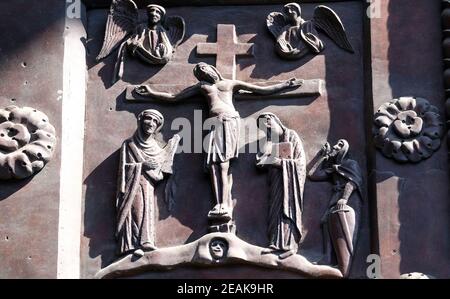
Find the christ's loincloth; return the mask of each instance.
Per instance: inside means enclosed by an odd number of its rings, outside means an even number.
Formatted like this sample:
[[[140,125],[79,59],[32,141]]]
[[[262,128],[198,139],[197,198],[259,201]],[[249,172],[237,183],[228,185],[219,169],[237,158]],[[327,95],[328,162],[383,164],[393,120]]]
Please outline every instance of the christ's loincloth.
[[[208,120],[212,121],[210,133],[207,137],[208,139],[208,145],[206,162],[206,166],[216,163],[220,163],[227,162],[238,157],[239,151],[240,123],[240,117],[238,113],[230,115],[228,114],[221,114]]]

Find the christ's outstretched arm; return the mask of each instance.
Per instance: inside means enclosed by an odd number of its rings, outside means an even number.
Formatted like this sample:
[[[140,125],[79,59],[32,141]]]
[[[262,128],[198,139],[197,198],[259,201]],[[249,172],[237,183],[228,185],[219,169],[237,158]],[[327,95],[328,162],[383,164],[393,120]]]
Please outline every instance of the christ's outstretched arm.
[[[283,90],[289,88],[300,86],[303,84],[303,80],[299,80],[294,78],[291,79],[284,82],[272,85],[266,86],[261,86],[241,81],[236,81],[234,88],[236,90],[242,90],[252,92],[258,94],[265,95],[269,95]]]
[[[135,92],[143,96],[152,98],[168,102],[177,102],[184,99],[197,95],[200,91],[200,84],[196,84],[187,88],[183,90],[177,94],[173,94],[165,92],[160,92],[152,90],[148,85],[139,86],[135,88]]]

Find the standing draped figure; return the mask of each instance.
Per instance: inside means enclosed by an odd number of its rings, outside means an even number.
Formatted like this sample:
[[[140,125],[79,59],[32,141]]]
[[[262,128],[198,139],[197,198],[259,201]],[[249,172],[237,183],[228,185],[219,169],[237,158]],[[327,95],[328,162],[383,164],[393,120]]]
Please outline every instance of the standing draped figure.
[[[268,232],[270,240],[270,249],[281,252],[280,257],[284,258],[297,253],[299,244],[302,238],[303,195],[306,173],[306,159],[301,139],[296,132],[284,126],[276,115],[269,113],[263,113],[258,118],[258,128],[266,130],[267,137],[263,147],[263,152],[257,155],[257,166],[267,169],[269,174],[270,188],[270,200]]]
[[[329,264],[336,260],[339,268],[345,278],[349,275],[358,234],[363,194],[363,175],[358,163],[348,157],[349,144],[345,139],[341,139],[332,147],[328,142],[323,146],[319,158],[310,170],[308,175],[311,180],[318,181],[331,180],[333,184],[333,194],[329,200],[328,207],[321,220],[324,245],[324,255],[319,264]]]
[[[134,136],[123,143],[120,153],[117,199],[116,203],[117,213],[117,229],[116,236],[118,240],[120,255],[132,251],[141,250],[138,254],[145,250],[155,250],[155,226],[154,222],[156,201],[155,192],[155,185],[164,179],[166,174],[171,174],[174,155],[178,145],[180,138],[177,134],[162,148],[154,137],[162,128],[164,121],[162,114],[155,110],[145,110],[138,117],[138,128]]]

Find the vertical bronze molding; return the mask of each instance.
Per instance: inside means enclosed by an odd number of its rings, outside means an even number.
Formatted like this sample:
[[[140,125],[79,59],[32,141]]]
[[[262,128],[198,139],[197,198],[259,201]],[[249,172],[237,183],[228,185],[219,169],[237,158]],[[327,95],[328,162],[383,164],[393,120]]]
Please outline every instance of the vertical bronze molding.
[[[442,0],[442,16],[443,38],[443,46],[444,68],[444,80],[446,99],[445,108],[446,112],[447,124],[447,128],[449,128],[450,120],[450,0]],[[447,143],[449,150],[449,158],[450,156],[450,131],[448,131],[447,136]]]

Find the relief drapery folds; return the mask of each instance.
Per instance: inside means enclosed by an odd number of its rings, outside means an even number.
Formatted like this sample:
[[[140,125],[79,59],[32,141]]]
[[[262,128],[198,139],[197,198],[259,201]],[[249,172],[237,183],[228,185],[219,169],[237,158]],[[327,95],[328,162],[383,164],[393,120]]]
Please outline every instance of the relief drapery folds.
[[[333,193],[329,201],[328,208],[321,219],[321,223],[323,235],[323,258],[317,263],[322,264],[332,264],[335,259],[344,277],[348,276],[354,255],[358,233],[359,221],[361,210],[360,205],[364,195],[363,188],[363,177],[359,164],[354,160],[350,159],[348,155],[349,149],[349,144],[345,139],[341,139],[333,147],[327,142],[323,147],[316,162],[310,170],[308,176],[311,180],[316,181],[331,180],[334,185],[333,189]]]
[[[303,193],[306,175],[306,158],[301,139],[295,131],[287,128],[275,114],[266,112],[259,115],[257,121],[259,127],[266,131],[266,137],[261,151],[256,158],[258,167],[268,169],[270,185],[269,212],[268,218],[269,222],[268,228],[268,232],[270,243],[269,248],[281,253],[281,257],[285,257],[297,253],[302,234]]]
[[[120,153],[117,200],[116,204],[117,210],[117,229],[116,234],[119,244],[119,253],[123,254],[135,250],[138,255],[142,255],[144,250],[156,250],[155,237],[155,185],[164,179],[166,175],[170,175],[173,171],[173,160],[180,138],[177,134],[164,146],[160,145],[154,137],[160,131],[164,123],[163,115],[155,110],[145,110],[138,117],[138,128],[134,136],[123,143]],[[165,198],[166,202],[172,201],[170,198]]]

